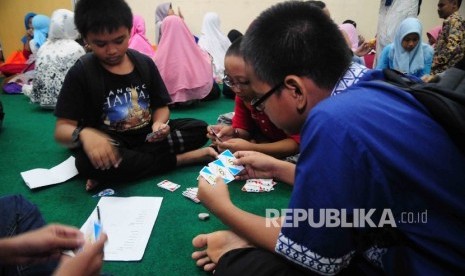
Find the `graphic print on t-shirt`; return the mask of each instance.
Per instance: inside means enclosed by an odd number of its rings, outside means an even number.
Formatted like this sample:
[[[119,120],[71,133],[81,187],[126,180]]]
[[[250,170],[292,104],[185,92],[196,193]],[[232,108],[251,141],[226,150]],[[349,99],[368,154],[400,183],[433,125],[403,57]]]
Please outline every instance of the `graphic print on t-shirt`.
[[[148,125],[151,119],[150,102],[150,98],[147,87],[146,85],[136,81],[140,80],[134,72],[123,77],[119,76],[118,80],[115,84],[115,79],[111,75],[110,89],[105,98],[104,105],[104,113],[105,115],[104,124],[109,128],[107,129],[121,132],[125,131],[138,129]],[[137,86],[133,84],[137,82]]]

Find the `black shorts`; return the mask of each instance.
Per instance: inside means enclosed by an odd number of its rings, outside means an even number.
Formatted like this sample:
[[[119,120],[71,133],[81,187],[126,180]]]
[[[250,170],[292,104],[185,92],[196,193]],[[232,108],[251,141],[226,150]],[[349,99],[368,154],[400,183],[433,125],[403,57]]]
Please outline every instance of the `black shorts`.
[[[282,257],[266,250],[257,248],[245,248],[241,249],[234,249],[224,254],[219,260],[214,275],[221,275],[219,276],[227,275],[244,276],[251,275],[255,276],[264,275],[296,276],[305,275],[317,275],[309,271],[301,268]]]

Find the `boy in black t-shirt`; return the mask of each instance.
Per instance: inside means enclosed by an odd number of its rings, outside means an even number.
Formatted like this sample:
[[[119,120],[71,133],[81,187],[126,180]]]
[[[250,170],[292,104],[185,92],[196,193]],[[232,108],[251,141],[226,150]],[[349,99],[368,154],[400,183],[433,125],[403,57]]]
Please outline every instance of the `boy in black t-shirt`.
[[[183,165],[210,160],[217,156],[212,148],[201,148],[206,142],[206,123],[195,119],[187,119],[169,120],[170,112],[167,105],[171,100],[159,72],[151,59],[135,51],[128,50],[128,42],[132,25],[132,14],[128,5],[122,0],[104,0],[98,1],[80,0],[76,6],[75,21],[77,28],[92,52],[76,63],[68,72],[59,96],[55,112],[57,119],[55,131],[55,140],[71,148],[76,148],[76,166],[80,174],[88,178],[86,189],[91,190],[102,182],[121,182],[133,180],[165,171]]]

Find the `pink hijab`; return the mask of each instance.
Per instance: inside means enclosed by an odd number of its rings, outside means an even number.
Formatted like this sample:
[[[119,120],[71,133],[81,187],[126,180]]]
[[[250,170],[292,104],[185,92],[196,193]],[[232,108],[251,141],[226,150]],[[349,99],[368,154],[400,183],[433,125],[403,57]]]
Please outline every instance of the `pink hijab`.
[[[428,31],[427,34],[431,35],[436,41],[437,43],[437,40],[441,31],[442,31],[442,25],[438,25],[440,26],[437,26]]]
[[[136,50],[152,58],[155,56],[155,52],[146,36],[145,22],[142,16],[134,15],[133,18],[133,26],[131,30],[129,42],[129,48]]]
[[[339,25],[340,30],[344,31],[347,35],[349,38],[351,44],[351,48],[352,50],[356,50],[358,47],[359,40],[357,31],[355,27],[351,24],[350,23],[347,23]]]
[[[157,48],[154,60],[163,79],[173,102],[183,102],[196,99],[201,99],[208,95],[213,85],[213,75],[211,61],[207,53],[201,50],[195,42],[194,38],[185,23],[183,19],[175,15],[171,15],[166,17],[163,21],[162,28],[162,36]]]

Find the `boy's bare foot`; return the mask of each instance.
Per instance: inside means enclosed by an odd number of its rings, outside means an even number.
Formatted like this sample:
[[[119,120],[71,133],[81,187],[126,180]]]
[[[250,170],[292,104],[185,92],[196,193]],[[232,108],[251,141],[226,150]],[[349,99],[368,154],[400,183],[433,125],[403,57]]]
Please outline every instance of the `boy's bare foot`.
[[[176,156],[177,158],[177,166],[181,166],[186,165],[200,163],[207,163],[213,161],[218,155],[218,154],[213,148],[209,147],[205,147],[183,153]]]
[[[101,184],[95,180],[91,179],[88,179],[86,183],[86,191],[91,191]]]
[[[215,269],[219,259],[227,252],[234,249],[253,247],[252,245],[231,231],[219,231],[206,234],[201,234],[195,237],[192,242],[194,247],[200,249],[206,247],[206,249],[193,252],[192,257],[196,262],[197,266],[202,267],[206,271],[212,271]]]

